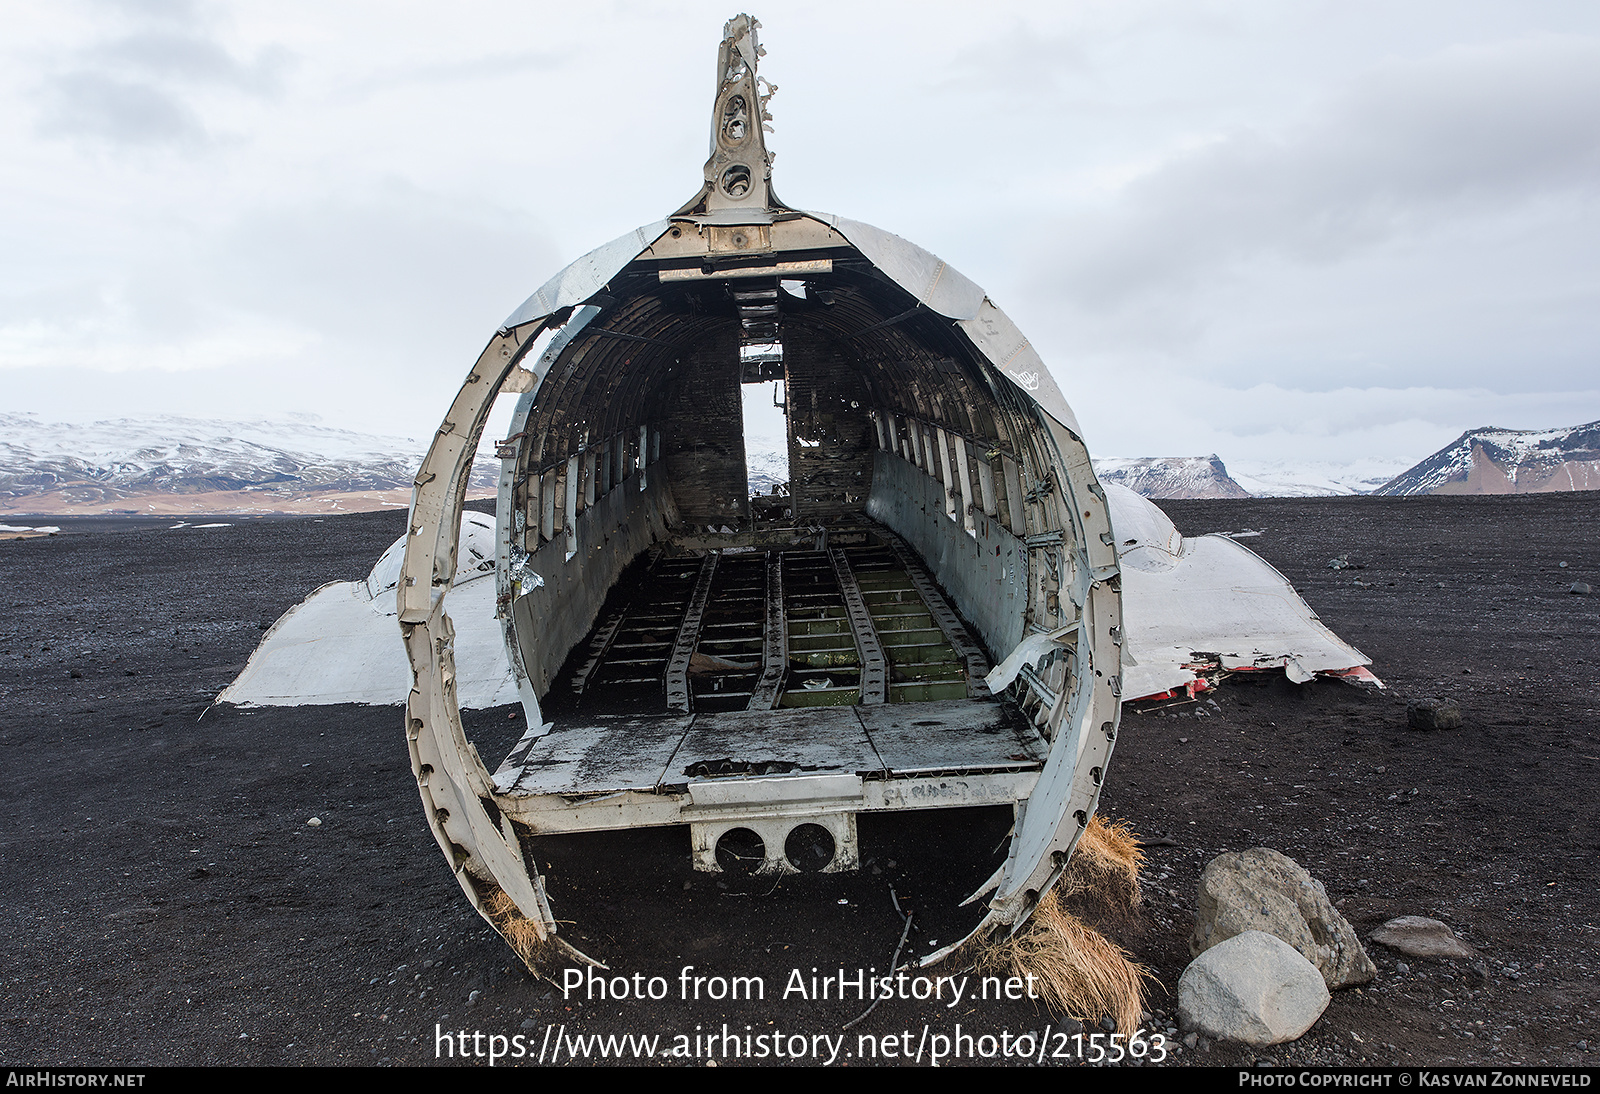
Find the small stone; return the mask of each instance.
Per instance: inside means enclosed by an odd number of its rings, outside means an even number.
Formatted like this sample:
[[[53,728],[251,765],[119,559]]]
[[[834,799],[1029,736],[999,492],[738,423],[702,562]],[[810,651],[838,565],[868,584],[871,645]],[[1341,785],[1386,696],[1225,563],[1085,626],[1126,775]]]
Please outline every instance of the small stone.
[[[1461,712],[1458,704],[1452,701],[1438,698],[1418,698],[1408,701],[1406,710],[1407,723],[1412,729],[1423,730],[1456,729],[1462,726]]]
[[[1569,593],[1576,595],[1588,595],[1592,592],[1590,584],[1582,582],[1574,582],[1569,588]]]
[[[1403,916],[1387,921],[1370,935],[1372,940],[1408,956],[1417,957],[1472,959],[1478,956],[1475,950],[1460,939],[1448,925],[1439,920],[1416,916]]]
[[[1405,962],[1398,962],[1396,966],[1397,972],[1403,975],[1410,973],[1410,966]]]
[[[306,824],[311,827],[319,827],[323,824],[320,818],[316,816],[309,818]]]
[[[475,1005],[481,995],[481,990],[472,990],[467,997],[467,1005]]]

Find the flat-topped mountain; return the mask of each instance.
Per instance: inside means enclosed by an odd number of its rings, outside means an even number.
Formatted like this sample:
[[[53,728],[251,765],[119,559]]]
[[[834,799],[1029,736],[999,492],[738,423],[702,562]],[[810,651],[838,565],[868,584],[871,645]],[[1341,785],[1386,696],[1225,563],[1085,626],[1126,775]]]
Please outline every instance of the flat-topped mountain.
[[[1102,481],[1120,484],[1147,498],[1159,499],[1247,498],[1251,495],[1230,476],[1219,457],[1215,454],[1204,457],[1165,457],[1130,459],[1111,458],[1093,460],[1096,474]]]

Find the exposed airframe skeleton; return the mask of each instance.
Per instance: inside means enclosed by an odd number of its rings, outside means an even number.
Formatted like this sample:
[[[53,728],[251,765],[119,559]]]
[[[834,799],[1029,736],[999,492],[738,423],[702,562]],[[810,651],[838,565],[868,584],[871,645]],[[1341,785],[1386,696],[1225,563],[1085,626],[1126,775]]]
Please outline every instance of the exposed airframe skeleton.
[[[982,289],[924,250],[867,224],[787,207],[772,192],[756,21],[740,15],[725,26],[704,185],[677,213],[596,249],[553,277],[506,320],[470,370],[418,471],[397,588],[399,622],[414,682],[406,701],[406,738],[429,825],[469,900],[503,934],[513,917],[563,947],[526,838],[652,824],[689,824],[697,867],[715,870],[717,840],[736,827],[762,835],[770,868],[786,868],[774,845],[799,824],[818,823],[835,838],[834,870],[854,865],[857,811],[1011,803],[1018,814],[1006,862],[973,898],[988,901],[980,931],[1019,926],[1062,872],[1094,810],[1118,728],[1123,676],[1122,572],[1106,493],[1096,479],[1076,419],[1035,350]],[[462,732],[452,616],[466,481],[492,404],[502,392],[519,395],[512,436],[505,442],[496,534],[495,608],[530,733],[494,774]],[[603,656],[617,628],[600,617],[609,591],[631,563],[665,549],[684,561],[685,602],[664,654],[665,709],[607,724],[545,720],[540,701],[585,638]],[[764,560],[762,664],[743,710],[708,713],[690,675],[720,578],[751,554]],[[781,520],[762,520],[746,495],[736,393],[754,358],[740,347],[780,345],[788,403],[791,493]],[[954,653],[963,699],[920,688],[881,592],[856,570],[872,551],[901,580],[892,601],[915,605],[922,648],[941,642]],[[853,685],[805,672],[803,643],[825,622],[854,652]],[[755,741],[817,762],[717,768],[707,760]],[[838,607],[800,610],[784,579],[802,572],[836,592]],[[990,689],[1005,690],[1012,728],[999,754],[982,750],[1000,715]],[[990,674],[983,648],[1013,653]],[[922,726],[948,729],[938,746]]]

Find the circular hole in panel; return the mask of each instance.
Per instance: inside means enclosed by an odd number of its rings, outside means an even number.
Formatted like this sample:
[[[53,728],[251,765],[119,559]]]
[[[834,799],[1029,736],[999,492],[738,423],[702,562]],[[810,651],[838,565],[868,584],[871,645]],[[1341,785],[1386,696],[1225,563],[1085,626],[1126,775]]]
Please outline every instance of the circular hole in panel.
[[[789,834],[785,842],[785,854],[790,864],[803,873],[821,872],[833,861],[836,848],[833,836],[825,827],[811,823],[797,825]]]
[[[716,856],[719,866],[727,873],[746,875],[754,873],[765,862],[765,846],[759,835],[747,828],[734,828],[723,834],[716,844]]]
[[[747,134],[747,113],[745,99],[740,95],[733,95],[726,101],[722,122],[722,130],[724,141],[732,146],[743,142]]]
[[[727,168],[722,176],[720,185],[726,195],[733,198],[741,198],[747,195],[751,188],[751,173],[749,168],[742,164],[734,164]]]

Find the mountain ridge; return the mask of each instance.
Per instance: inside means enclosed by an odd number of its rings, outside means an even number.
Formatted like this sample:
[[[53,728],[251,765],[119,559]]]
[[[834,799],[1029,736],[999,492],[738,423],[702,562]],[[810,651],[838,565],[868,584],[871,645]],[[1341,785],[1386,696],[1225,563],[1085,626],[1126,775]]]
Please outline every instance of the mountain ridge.
[[[426,445],[411,438],[374,436],[301,421],[227,421],[170,416],[110,419],[82,424],[47,422],[32,414],[0,413],[0,512],[13,514],[86,515],[128,513],[216,513],[356,511],[409,506],[412,483]],[[499,471],[498,461],[478,459],[468,488],[473,497],[493,492]]]
[[[1106,458],[1092,461],[1100,481],[1120,484],[1145,497],[1157,500],[1222,498],[1246,498],[1252,496],[1229,475],[1223,462],[1215,453],[1209,456],[1189,457]]]
[[[1411,496],[1429,494],[1496,494],[1600,490],[1600,421],[1572,427],[1540,430],[1513,430],[1490,426],[1467,430],[1455,441],[1406,470],[1373,492],[1382,496]]]

